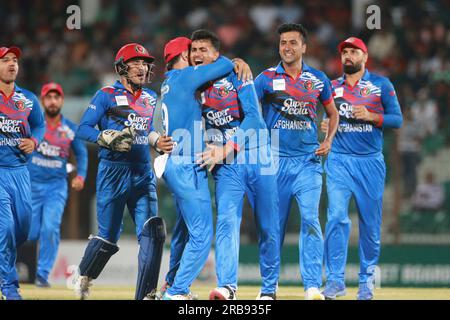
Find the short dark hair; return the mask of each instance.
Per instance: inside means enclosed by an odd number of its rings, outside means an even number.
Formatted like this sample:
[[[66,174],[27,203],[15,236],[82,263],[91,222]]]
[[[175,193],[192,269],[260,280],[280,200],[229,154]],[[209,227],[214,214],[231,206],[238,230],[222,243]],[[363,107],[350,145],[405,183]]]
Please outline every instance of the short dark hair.
[[[212,44],[214,48],[218,51],[220,50],[220,41],[216,34],[208,30],[204,29],[201,29],[194,31],[191,36],[191,41],[202,40],[209,40]]]
[[[289,23],[285,23],[281,25],[280,25],[277,30],[278,34],[280,35],[284,33],[294,31],[299,32],[302,37],[303,43],[306,43],[308,38],[307,31],[301,24]]]
[[[166,65],[166,67],[167,71],[168,71],[172,70],[175,64],[180,60],[181,54],[178,55],[170,60]]]

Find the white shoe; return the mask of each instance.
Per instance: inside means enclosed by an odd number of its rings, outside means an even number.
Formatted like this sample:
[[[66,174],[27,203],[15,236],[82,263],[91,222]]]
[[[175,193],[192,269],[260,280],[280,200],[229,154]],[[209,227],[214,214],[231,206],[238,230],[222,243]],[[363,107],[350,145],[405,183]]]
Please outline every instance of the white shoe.
[[[320,293],[319,289],[314,287],[311,287],[305,291],[305,300],[325,300],[325,299],[324,295]]]
[[[218,287],[211,291],[209,295],[209,300],[236,300],[236,290],[230,286],[226,286],[222,287]]]
[[[266,293],[268,294],[264,293],[264,294],[260,292],[259,292],[256,298],[256,300],[276,300],[276,293]]]
[[[166,292],[165,292],[161,300],[193,300],[191,294],[187,294],[183,295],[184,294],[179,294],[171,295]]]
[[[92,285],[91,281],[93,280],[87,276],[79,276],[75,284],[74,289],[76,296],[81,300],[85,300],[90,294],[90,288]]]

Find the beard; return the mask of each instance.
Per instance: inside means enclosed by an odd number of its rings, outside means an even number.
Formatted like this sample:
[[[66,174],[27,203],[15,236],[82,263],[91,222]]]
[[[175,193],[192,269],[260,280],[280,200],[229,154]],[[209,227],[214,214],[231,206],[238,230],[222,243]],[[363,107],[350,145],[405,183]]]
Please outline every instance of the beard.
[[[362,67],[362,64],[360,63],[353,63],[349,65],[347,64],[343,64],[343,69],[345,74],[352,74],[356,73],[360,71]]]
[[[45,112],[46,115],[51,118],[54,118],[60,114],[61,110],[62,109],[52,110],[46,109]]]

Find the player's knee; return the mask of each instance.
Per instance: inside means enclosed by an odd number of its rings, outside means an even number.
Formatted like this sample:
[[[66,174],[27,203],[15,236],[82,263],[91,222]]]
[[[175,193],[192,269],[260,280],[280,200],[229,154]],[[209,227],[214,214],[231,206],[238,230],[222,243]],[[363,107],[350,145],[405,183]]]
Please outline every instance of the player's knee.
[[[302,225],[315,225],[320,223],[319,220],[319,216],[318,211],[312,211],[308,212],[302,213],[301,218]]]
[[[343,209],[336,208],[334,209],[329,209],[327,213],[327,223],[340,224],[346,224],[350,223],[350,220],[348,216],[348,212],[347,211]]]

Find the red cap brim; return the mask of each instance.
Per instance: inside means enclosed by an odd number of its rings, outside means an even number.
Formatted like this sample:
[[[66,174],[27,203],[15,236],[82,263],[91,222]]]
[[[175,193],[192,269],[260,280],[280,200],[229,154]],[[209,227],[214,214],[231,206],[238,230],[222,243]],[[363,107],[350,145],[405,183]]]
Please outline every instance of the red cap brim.
[[[0,48],[0,58],[3,58],[6,54],[10,53],[14,53],[18,59],[19,58],[20,58],[22,54],[21,50],[17,47],[13,47],[15,46],[11,47],[8,47],[10,48],[4,47]]]

